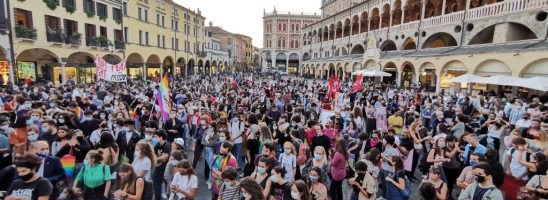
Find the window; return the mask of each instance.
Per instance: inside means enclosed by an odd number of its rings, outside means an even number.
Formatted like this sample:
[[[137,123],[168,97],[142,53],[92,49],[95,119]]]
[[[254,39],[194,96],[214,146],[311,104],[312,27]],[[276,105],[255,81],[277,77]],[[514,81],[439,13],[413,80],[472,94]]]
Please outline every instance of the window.
[[[162,48],[165,48],[165,36],[162,36]]]
[[[175,42],[174,38],[171,38],[171,42],[172,46],[171,44],[172,49],[175,49]]]
[[[157,14],[157,20],[156,24],[159,25],[160,25],[160,14]]]
[[[158,33],[157,38],[157,47],[161,47],[161,42],[160,44],[161,40],[160,39],[161,37]]]
[[[299,31],[300,29],[299,28],[299,24],[296,24],[296,26],[295,31]]]
[[[127,16],[127,2],[123,2],[123,14]]]
[[[165,27],[165,17],[163,14],[161,17],[161,26],[164,27]]]
[[[96,29],[95,25],[91,24],[85,24],[85,34],[87,41],[87,45],[89,46],[90,39],[92,39],[96,37]]]
[[[115,29],[114,32],[114,36],[115,42],[121,41],[125,41],[123,39],[123,35],[122,30],[119,30]]]
[[[128,31],[129,33],[128,27],[124,27],[124,40],[127,44],[129,40],[128,37]]]
[[[106,27],[101,26],[100,29],[100,36],[104,36],[104,37],[108,38],[107,29]]]
[[[178,46],[179,42],[179,39],[175,39],[175,49],[178,50],[179,50],[179,44]]]
[[[143,33],[140,29],[139,31],[139,45],[142,45],[143,43],[143,38],[142,37]]]
[[[2,1],[0,4],[0,29],[4,30],[8,28],[7,23],[8,25],[8,22],[5,11],[6,5],[5,1]]]
[[[148,10],[144,9],[144,21],[147,22],[148,22]]]
[[[140,7],[138,7],[138,19],[140,20],[144,19],[142,17],[142,8]]]
[[[95,13],[95,4],[94,6],[95,2],[92,0],[84,0],[84,12],[88,13],[89,12]]]
[[[108,17],[108,13],[107,6],[104,4],[100,3],[96,3],[97,7],[97,15],[99,16]]]
[[[65,19],[64,22],[64,28],[66,32],[67,36],[70,36],[74,34],[74,33],[78,33],[78,22],[76,21]]]
[[[51,31],[56,31],[61,29],[61,22],[60,18],[52,16],[46,15],[45,16],[45,24],[48,32]]]
[[[112,7],[114,8],[112,8],[113,18],[114,20],[121,23],[122,19],[122,13],[120,9]]]
[[[145,32],[145,43],[148,47],[149,45],[149,32]]]

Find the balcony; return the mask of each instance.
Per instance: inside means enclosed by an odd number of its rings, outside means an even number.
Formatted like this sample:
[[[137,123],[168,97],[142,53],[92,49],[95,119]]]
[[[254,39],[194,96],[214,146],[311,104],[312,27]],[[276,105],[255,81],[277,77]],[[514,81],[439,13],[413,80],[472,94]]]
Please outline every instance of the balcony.
[[[71,45],[72,46],[80,46],[81,44],[81,34],[77,32],[70,34],[67,38],[66,43]]]
[[[63,29],[59,29],[57,30],[48,30],[46,34],[47,38],[47,41],[56,44],[61,44],[65,42],[67,38],[67,36]]]
[[[115,45],[115,49],[120,50],[124,50],[125,48],[125,42],[121,40],[115,40],[115,44],[113,45]]]
[[[197,51],[196,54],[198,57],[206,57],[206,55],[207,55],[205,51]]]
[[[36,35],[36,29],[32,27],[29,27],[20,25],[16,25],[15,27],[16,37],[17,38],[33,40],[36,40],[37,36]]]
[[[98,37],[94,37],[90,38],[87,38],[86,41],[86,45],[89,47],[94,48],[98,48],[100,45],[100,41]]]

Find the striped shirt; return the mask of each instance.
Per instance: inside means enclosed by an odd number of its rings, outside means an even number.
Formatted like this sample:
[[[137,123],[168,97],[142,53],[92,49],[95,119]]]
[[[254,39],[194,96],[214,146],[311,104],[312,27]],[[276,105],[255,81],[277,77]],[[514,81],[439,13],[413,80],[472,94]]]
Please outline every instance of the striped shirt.
[[[241,198],[240,186],[238,183],[236,186],[232,187],[228,187],[224,185],[220,187],[220,195],[222,195],[222,200],[240,200]]]

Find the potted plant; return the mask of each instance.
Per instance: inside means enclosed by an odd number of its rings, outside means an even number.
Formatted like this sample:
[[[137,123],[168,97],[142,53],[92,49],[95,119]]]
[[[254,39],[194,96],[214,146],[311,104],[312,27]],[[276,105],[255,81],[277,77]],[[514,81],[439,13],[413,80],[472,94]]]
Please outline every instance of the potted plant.
[[[91,11],[86,11],[86,14],[88,18],[91,18],[95,16],[95,12]]]
[[[101,36],[97,37],[97,38],[101,47],[108,47],[109,40],[108,39],[106,36]]]
[[[53,0],[44,0],[44,2],[46,2],[47,7],[51,9],[51,10],[55,10],[57,6],[57,3]]]
[[[107,16],[101,15],[99,15],[99,19],[103,21],[106,21]]]
[[[75,11],[75,6],[71,4],[65,4],[62,6],[66,8],[65,9],[68,13],[73,14]]]

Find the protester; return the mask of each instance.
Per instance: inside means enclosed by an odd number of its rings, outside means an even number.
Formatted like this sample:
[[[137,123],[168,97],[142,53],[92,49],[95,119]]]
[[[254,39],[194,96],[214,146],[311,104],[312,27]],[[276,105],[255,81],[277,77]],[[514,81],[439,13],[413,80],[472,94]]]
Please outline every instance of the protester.
[[[17,171],[19,179],[12,182],[9,188],[6,193],[6,200],[29,199],[44,200],[48,200],[52,193],[53,187],[51,183],[47,179],[42,177],[38,175],[37,171],[43,161],[39,157],[34,154],[26,153],[16,159],[15,164]]]
[[[79,172],[74,182],[72,187],[79,189],[84,193],[84,199],[108,199],[109,197],[111,185],[111,176],[110,167],[102,163],[103,157],[103,151],[93,150],[88,152],[86,159],[89,164],[86,164]]]

